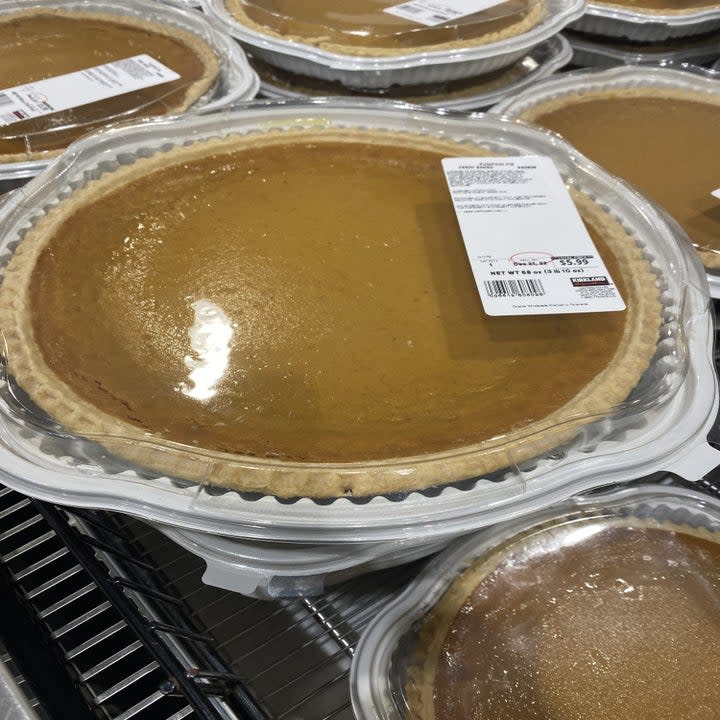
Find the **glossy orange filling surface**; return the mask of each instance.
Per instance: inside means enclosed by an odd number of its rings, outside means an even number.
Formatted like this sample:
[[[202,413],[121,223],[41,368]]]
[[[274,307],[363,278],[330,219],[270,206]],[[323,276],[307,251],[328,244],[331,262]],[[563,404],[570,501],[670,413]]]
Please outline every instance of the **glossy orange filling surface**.
[[[30,290],[33,329],[41,351],[54,372],[78,394],[106,412],[171,440],[214,450],[301,461],[336,462],[368,460],[449,450],[497,437],[542,418],[566,404],[606,366],[621,342],[625,312],[491,318],[483,312],[436,151],[361,143],[327,141],[251,148],[193,160],[134,180],[79,208],[54,234],[33,271]],[[622,274],[597,231],[589,228],[623,294]]]

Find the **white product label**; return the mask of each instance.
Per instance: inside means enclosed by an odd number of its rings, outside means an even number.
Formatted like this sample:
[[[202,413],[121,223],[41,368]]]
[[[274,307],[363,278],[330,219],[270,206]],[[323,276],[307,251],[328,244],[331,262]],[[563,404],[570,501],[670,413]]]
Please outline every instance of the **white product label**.
[[[46,115],[178,79],[179,75],[148,55],[143,54],[121,60],[27,84],[0,90],[0,126]]]
[[[449,158],[442,161],[463,238],[485,311],[490,315],[527,315],[619,311],[626,307],[587,231],[557,169],[550,158],[539,156],[497,158]]]
[[[507,0],[413,0],[385,8],[384,12],[428,26],[436,26],[470,15],[474,14],[501,4]]]
[[[715,197],[719,199],[720,199],[720,189],[713,191],[711,194]]]

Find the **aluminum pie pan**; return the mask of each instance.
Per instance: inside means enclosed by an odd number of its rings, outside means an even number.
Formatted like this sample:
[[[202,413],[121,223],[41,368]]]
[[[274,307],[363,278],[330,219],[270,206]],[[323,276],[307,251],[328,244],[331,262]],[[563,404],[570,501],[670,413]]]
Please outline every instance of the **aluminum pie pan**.
[[[418,630],[427,614],[432,610],[454,581],[475,561],[491,554],[505,543],[542,525],[550,533],[553,523],[564,524],[569,518],[600,522],[605,518],[633,518],[642,523],[663,523],[707,530],[716,534],[720,529],[720,500],[690,489],[658,484],[645,484],[573,498],[559,505],[512,522],[489,528],[455,542],[429,563],[401,594],[378,613],[363,633],[353,658],[350,674],[350,692],[356,720],[403,720],[409,717],[404,689],[407,666],[411,663]]]
[[[413,98],[412,102],[431,108],[443,108],[455,110],[475,110],[489,107],[509,95],[519,91],[548,76],[567,64],[572,59],[572,51],[569,42],[559,33],[532,49],[507,70],[517,68],[519,75],[510,79],[507,83],[483,90],[466,89],[461,93],[448,93],[443,96],[441,85],[437,92],[424,97]],[[302,78],[297,86],[274,83],[272,77],[265,76],[260,68],[254,67],[260,76],[260,92],[266,97],[272,99],[302,99],[324,95],[357,96],[358,92],[344,89],[338,84],[327,92],[312,92],[302,88]],[[382,99],[400,99],[393,96],[394,88],[382,93]],[[482,86],[485,75],[477,78],[478,85]],[[366,97],[371,93],[361,93]]]
[[[207,566],[202,578],[205,584],[261,599],[317,596],[324,592],[327,587],[360,575],[408,563],[441,551],[451,541],[450,537],[428,542],[424,538],[392,542],[331,544],[267,543],[227,538],[153,523],[156,529],[187,551],[203,560]]]
[[[623,89],[639,87],[688,90],[720,97],[720,84],[715,71],[685,65],[682,70],[666,67],[617,67],[605,70],[577,71],[565,74],[561,77],[550,78],[519,94],[512,98],[508,98],[492,108],[491,113],[517,117],[532,107],[552,99],[566,95],[601,90]],[[707,277],[712,297],[720,297],[719,271],[706,270]]]
[[[640,415],[614,416],[589,426],[574,443],[494,477],[475,479],[433,490],[402,495],[316,501],[306,498],[286,501],[158,476],[113,457],[87,440],[62,433],[38,432],[36,423],[17,421],[4,409],[0,426],[0,465],[5,483],[24,493],[61,504],[122,511],[150,521],[213,534],[283,542],[375,542],[417,537],[419,532],[428,541],[459,534],[545,506],[588,488],[610,483],[630,472],[640,476],[668,468],[693,480],[718,463],[718,455],[705,441],[717,408],[717,383],[711,361],[712,329],[704,277],[694,253],[683,247],[651,204],[583,158],[574,158],[570,147],[557,136],[508,120],[479,115],[465,117],[396,103],[349,101],[257,104],[236,111],[177,119],[154,119],[114,129],[78,141],[43,174],[12,195],[0,212],[6,232],[4,258],[12,251],[17,237],[56,201],[93,177],[132,161],[189,142],[233,133],[305,126],[373,127],[475,141],[507,153],[549,154],[573,183],[598,201],[614,205],[653,263],[675,270],[660,271],[661,300],[665,306],[665,325],[657,356],[640,384],[644,387],[667,384],[672,397]],[[687,328],[691,328],[681,348],[676,339]]]
[[[720,28],[720,5],[687,13],[667,14],[644,12],[634,9],[607,6],[589,2],[585,14],[571,24],[570,29],[594,35],[624,38],[641,42],[653,42],[705,33]]]
[[[242,48],[228,36],[216,22],[184,3],[154,3],[152,7],[140,0],[48,0],[7,0],[0,5],[1,14],[29,8],[35,9],[60,7],[72,10],[130,16],[180,28],[198,35],[208,43],[221,61],[218,80],[210,91],[196,101],[185,113],[196,112],[210,112],[253,99],[259,90],[260,83],[256,73],[251,67]],[[0,163],[0,180],[19,180],[33,177],[52,163],[52,159],[34,160],[11,163]]]
[[[638,45],[636,49],[616,47],[604,42],[595,42],[593,37],[567,31],[566,36],[573,50],[573,64],[582,67],[610,67],[618,65],[655,64],[664,66],[680,63],[692,63],[701,64],[709,61],[720,55],[720,34],[715,34],[705,42],[689,43],[685,47],[674,49],[657,49],[657,44]]]
[[[580,17],[585,8],[585,0],[546,0],[547,6],[545,19],[529,31],[508,39],[473,47],[372,58],[339,54],[320,49],[313,46],[273,37],[242,25],[230,14],[222,0],[203,0],[205,11],[221,22],[229,33],[249,49],[259,59],[287,71],[362,89],[387,88],[394,84],[405,85],[440,84],[456,79],[477,76],[508,66],[524,56],[529,50],[562,30],[568,23]]]

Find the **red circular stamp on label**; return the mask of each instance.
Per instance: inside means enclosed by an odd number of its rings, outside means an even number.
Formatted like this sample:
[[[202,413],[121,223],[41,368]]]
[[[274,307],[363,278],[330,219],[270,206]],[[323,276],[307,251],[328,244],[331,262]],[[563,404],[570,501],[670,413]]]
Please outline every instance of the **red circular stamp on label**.
[[[515,265],[546,265],[553,261],[553,254],[542,252],[520,252],[512,255],[507,259]]]

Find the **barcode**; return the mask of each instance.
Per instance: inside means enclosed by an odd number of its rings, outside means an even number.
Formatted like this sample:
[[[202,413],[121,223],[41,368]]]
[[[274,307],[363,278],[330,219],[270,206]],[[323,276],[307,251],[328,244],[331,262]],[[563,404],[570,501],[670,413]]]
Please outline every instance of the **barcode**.
[[[492,280],[483,282],[485,290],[489,297],[536,297],[546,295],[545,290],[540,280],[526,279],[515,279],[511,280]]]
[[[10,96],[4,93],[0,93],[0,108],[7,106],[14,106],[14,101],[10,97]]]

